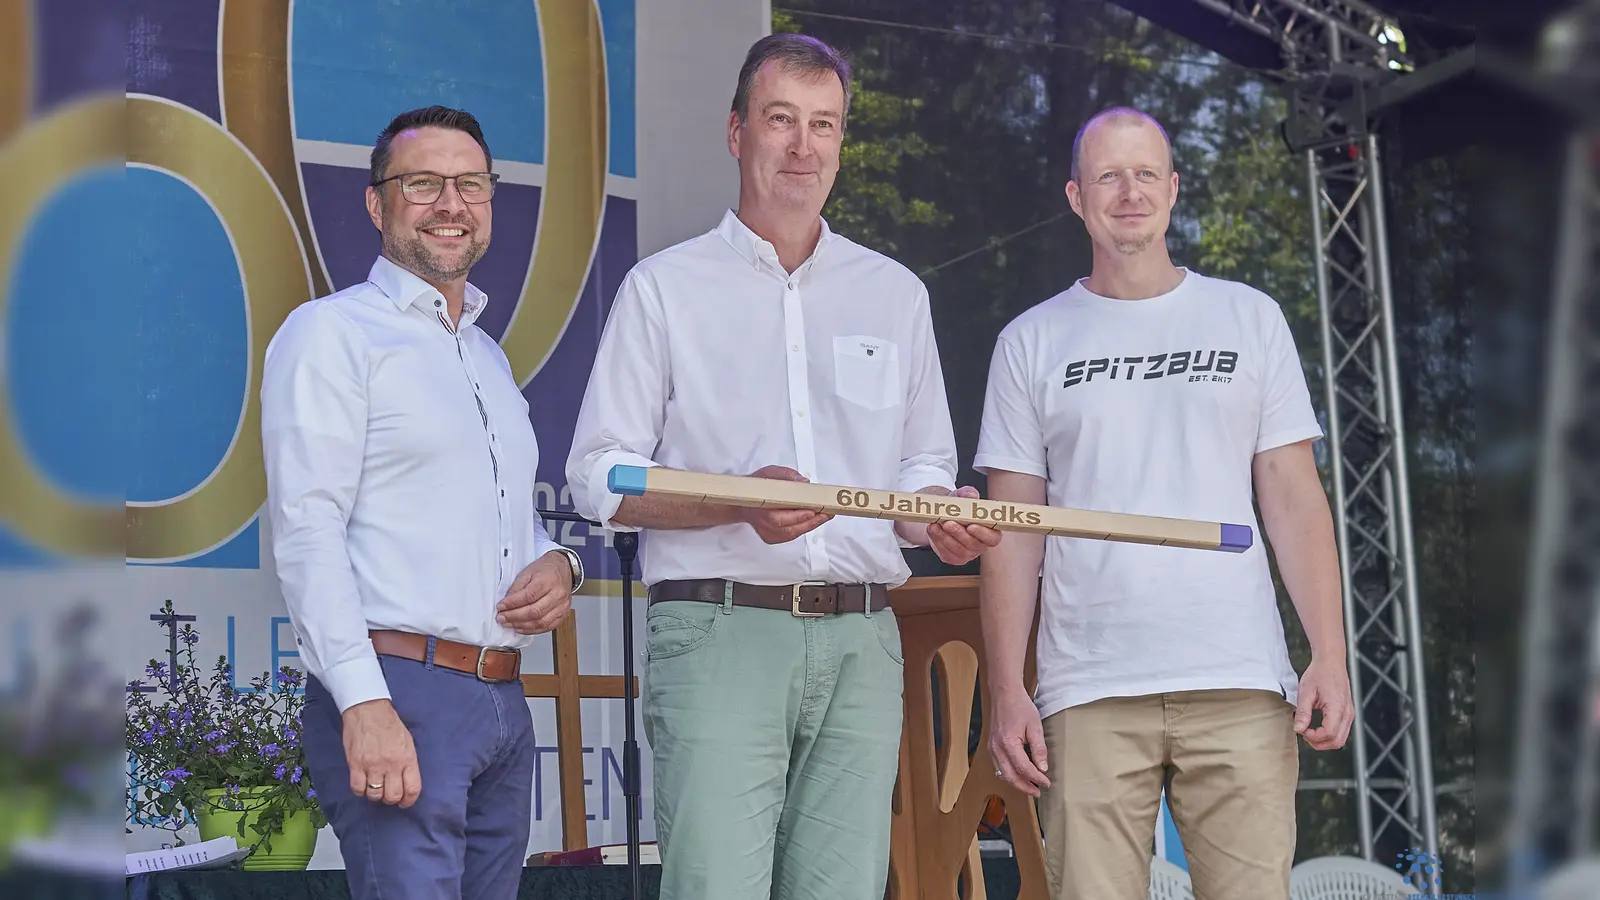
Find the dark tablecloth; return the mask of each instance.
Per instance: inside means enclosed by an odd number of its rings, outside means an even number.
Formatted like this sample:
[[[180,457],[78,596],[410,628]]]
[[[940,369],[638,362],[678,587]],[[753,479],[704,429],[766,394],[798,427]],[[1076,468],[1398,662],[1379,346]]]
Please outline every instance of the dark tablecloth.
[[[179,871],[127,878],[126,900],[348,900],[349,895],[342,870],[318,870],[301,872]],[[593,867],[541,867],[524,869],[518,900],[625,900],[627,893],[627,868],[623,866],[597,866]],[[1014,900],[1018,886],[1017,868],[1013,859],[985,859],[984,870],[990,900]],[[644,900],[656,900],[660,873],[659,866],[645,866],[642,870]],[[30,894],[27,899],[51,897],[55,894]],[[3,884],[0,880],[0,897],[10,898]],[[106,895],[94,894],[94,900]]]

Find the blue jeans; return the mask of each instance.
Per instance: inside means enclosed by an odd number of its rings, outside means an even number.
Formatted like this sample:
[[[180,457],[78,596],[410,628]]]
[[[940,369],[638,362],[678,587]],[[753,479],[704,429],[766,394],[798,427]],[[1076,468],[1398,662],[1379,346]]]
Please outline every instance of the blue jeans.
[[[395,709],[412,735],[423,785],[417,802],[407,810],[352,794],[342,736],[342,717],[326,688],[309,677],[303,718],[308,769],[322,807],[340,843],[352,900],[513,900],[517,893],[529,838],[535,753],[531,717],[519,682],[485,684],[473,676],[409,660],[379,656]]]

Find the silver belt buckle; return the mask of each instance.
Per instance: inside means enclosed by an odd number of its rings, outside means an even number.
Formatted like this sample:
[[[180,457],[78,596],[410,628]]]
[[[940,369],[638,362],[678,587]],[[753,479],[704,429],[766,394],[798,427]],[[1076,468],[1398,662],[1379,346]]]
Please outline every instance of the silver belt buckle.
[[[792,594],[791,611],[795,617],[822,617],[827,613],[821,612],[802,611],[800,607],[801,597],[801,589],[808,586],[826,586],[830,583],[823,581],[806,581],[794,584],[791,590]]]
[[[484,676],[484,669],[486,654],[491,650],[515,654],[518,658],[518,664],[516,668],[520,670],[520,651],[515,648],[504,646],[486,646],[480,648],[476,665],[476,677],[483,682],[493,683],[504,680],[508,681],[512,679],[491,679]]]

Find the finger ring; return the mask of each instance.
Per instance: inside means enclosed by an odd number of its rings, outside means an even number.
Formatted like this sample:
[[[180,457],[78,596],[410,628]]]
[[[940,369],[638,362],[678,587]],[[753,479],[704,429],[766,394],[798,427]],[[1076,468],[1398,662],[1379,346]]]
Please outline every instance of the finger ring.
[[[1003,773],[998,767],[995,771],[995,776],[1004,778]]]
[[[367,787],[371,790],[382,790],[385,786],[381,783],[375,784],[369,783]]]

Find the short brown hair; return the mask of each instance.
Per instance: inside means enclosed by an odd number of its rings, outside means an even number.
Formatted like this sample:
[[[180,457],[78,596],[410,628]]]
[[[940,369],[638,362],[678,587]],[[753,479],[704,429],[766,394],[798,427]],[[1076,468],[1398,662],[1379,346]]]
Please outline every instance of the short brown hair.
[[[393,139],[402,132],[422,127],[435,127],[463,132],[473,138],[483,151],[488,169],[492,172],[492,156],[478,121],[470,112],[436,105],[400,113],[379,135],[370,156],[370,183],[375,185],[384,179]]]
[[[851,97],[852,71],[849,63],[841,53],[818,39],[801,34],[780,32],[761,38],[749,50],[741,70],[732,104],[732,111],[737,114],[741,123],[747,120],[750,95],[757,72],[767,61],[776,61],[782,71],[803,74],[817,74],[831,72],[839,78],[844,94],[844,109],[840,114],[847,118]]]

